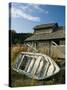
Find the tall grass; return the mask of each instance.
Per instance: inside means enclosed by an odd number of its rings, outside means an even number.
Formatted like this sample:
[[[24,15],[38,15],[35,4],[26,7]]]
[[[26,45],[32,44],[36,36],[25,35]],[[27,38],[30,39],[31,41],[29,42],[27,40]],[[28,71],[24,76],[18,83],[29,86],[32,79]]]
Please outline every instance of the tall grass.
[[[16,45],[11,47],[11,64],[13,64],[17,61],[15,61],[17,56],[20,52],[28,50],[26,49],[28,48],[24,45],[20,45],[18,44]]]

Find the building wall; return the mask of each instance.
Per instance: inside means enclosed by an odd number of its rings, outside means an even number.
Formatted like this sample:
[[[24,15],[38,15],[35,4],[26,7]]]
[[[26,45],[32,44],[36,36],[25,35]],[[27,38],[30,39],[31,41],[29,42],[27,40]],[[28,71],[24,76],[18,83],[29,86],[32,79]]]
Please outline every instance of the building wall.
[[[65,45],[65,40],[61,39],[63,40],[58,40],[57,38],[57,40],[45,41],[34,41],[28,42],[28,44],[36,48],[45,47],[49,47],[51,42],[53,41],[58,45]],[[51,43],[51,45],[52,45],[52,44]]]
[[[39,34],[44,33],[50,33],[54,30],[52,28],[48,28],[50,29],[47,29],[35,30],[34,33],[38,34],[41,33]]]
[[[63,58],[64,60],[65,56],[65,46],[64,45],[60,46],[61,45],[57,46],[51,46],[51,57],[56,58]]]
[[[45,47],[49,46],[49,41],[39,41],[38,43],[38,47]]]
[[[60,58],[64,58],[65,56],[65,45],[64,44],[65,40],[59,40],[59,45],[55,46],[51,44],[51,41],[54,41],[53,40],[49,41],[32,41],[27,43],[32,46],[32,47],[37,49],[38,51],[39,52],[50,56],[54,58],[57,58],[55,57]]]

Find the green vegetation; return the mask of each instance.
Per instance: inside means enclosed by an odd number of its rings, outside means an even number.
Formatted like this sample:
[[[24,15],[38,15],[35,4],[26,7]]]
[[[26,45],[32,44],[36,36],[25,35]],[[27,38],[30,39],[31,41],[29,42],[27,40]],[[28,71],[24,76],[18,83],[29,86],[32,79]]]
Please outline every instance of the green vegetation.
[[[9,42],[11,45],[14,44],[23,44],[25,39],[28,37],[29,37],[33,34],[31,33],[16,33],[16,31],[14,30],[9,30]]]

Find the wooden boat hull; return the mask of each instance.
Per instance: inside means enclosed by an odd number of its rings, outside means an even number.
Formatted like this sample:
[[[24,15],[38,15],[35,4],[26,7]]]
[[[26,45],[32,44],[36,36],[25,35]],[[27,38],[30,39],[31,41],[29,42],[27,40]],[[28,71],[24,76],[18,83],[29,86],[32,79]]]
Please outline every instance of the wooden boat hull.
[[[49,77],[59,72],[60,70],[59,66],[55,63],[55,61],[48,56],[43,54],[37,53],[23,52],[18,55],[16,64],[14,66],[13,68],[12,66],[13,70],[14,70],[19,73],[24,74],[29,77],[34,79],[41,80]]]

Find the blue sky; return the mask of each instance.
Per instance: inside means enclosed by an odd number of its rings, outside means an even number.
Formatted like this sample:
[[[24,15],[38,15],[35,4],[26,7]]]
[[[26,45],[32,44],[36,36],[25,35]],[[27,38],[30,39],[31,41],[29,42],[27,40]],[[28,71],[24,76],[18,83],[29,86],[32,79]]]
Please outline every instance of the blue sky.
[[[65,23],[65,7],[63,6],[49,5],[44,5],[36,4],[32,4],[18,3],[11,3],[11,29],[16,31],[18,33],[22,33],[20,32],[24,33],[33,32],[33,30],[34,32],[33,27],[40,24],[53,23],[57,22],[59,25],[64,25]]]

